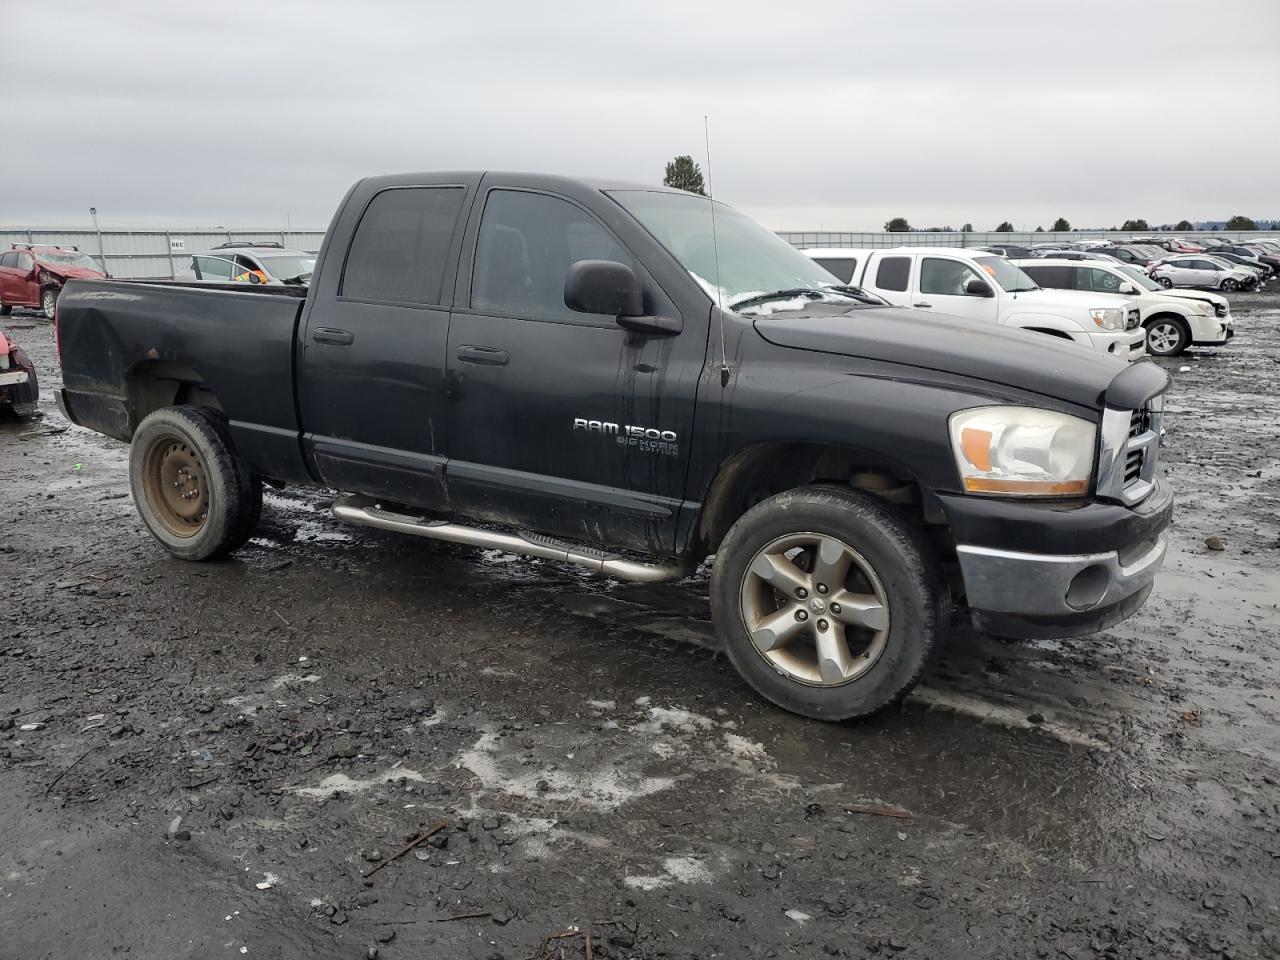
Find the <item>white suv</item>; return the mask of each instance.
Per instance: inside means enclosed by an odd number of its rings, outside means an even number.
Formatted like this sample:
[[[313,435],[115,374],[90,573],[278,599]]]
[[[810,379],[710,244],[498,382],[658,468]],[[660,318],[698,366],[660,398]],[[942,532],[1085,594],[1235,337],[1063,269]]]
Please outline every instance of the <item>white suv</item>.
[[[1214,293],[1190,290],[1167,290],[1149,278],[1140,269],[1124,264],[1097,262],[1087,263],[1064,259],[1045,258],[1012,261],[1044,288],[1089,291],[1122,295],[1138,304],[1142,323],[1147,335],[1147,352],[1157,356],[1173,356],[1181,353],[1191,346],[1222,346],[1233,337],[1233,324],[1226,298]]]

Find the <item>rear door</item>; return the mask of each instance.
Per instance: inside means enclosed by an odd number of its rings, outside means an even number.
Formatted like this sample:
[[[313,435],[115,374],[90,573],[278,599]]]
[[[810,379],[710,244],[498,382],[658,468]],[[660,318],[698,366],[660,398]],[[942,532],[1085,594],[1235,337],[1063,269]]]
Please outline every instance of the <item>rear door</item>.
[[[873,254],[866,267],[863,286],[875,292],[895,306],[912,306],[912,256],[902,254],[878,254]]]
[[[450,384],[448,491],[451,507],[460,514],[590,543],[622,545],[654,553],[672,550],[680,517],[698,381],[707,352],[706,323],[690,324],[619,235],[590,208],[613,205],[598,194],[571,197],[551,189],[493,181],[477,201],[465,244],[457,300],[449,331]],[[640,280],[647,312],[680,320],[683,329],[674,335],[635,333],[620,328],[615,317],[574,312],[564,302],[565,280],[572,263],[591,258],[631,265]]]
[[[445,355],[461,225],[478,176],[468,175],[440,183],[409,182],[379,189],[357,185],[329,233],[342,247],[326,242],[300,337],[298,392],[306,451],[320,478],[332,487],[360,492],[431,509],[446,506],[444,482],[446,416]]]

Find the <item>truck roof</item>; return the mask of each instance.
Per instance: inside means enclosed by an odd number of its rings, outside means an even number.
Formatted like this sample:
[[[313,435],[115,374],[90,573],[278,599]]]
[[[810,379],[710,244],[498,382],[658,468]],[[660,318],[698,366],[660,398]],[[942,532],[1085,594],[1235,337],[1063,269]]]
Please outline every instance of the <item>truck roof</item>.
[[[625,189],[681,194],[689,192],[661,185],[603,178],[568,176],[522,171],[480,170],[456,170],[452,171],[429,171],[382,175],[365,178],[359,182],[373,187],[452,183],[486,177],[510,184],[532,186],[567,192],[586,189],[592,191],[620,190]]]

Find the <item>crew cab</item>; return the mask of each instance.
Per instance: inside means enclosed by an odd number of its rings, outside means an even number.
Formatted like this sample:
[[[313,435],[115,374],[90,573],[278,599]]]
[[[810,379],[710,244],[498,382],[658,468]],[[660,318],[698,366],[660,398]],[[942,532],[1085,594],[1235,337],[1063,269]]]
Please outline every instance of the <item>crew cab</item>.
[[[711,554],[710,607],[729,658],[753,689],[788,710],[824,720],[866,715],[904,697],[945,635],[953,602],[985,629],[1011,636],[1081,636],[1126,618],[1145,601],[1164,556],[1173,497],[1157,466],[1167,375],[1151,362],[1134,363],[1045,338],[894,307],[845,284],[733,208],[684,191],[532,174],[456,172],[370,177],[353,186],[330,224],[310,286],[74,280],[59,303],[60,407],[71,421],[129,443],[129,480],[142,525],[175,557],[198,561],[225,555],[248,541],[261,514],[263,482],[338,489],[337,519],[390,531],[568,562],[614,578],[653,582],[685,576]]]
[[[0,255],[0,315],[9,315],[15,306],[38,308],[49,319],[53,319],[57,300],[66,281],[72,278],[104,278],[106,274],[93,259],[79,251],[76,246],[66,247],[20,243],[13,245],[12,249]]]
[[[1140,327],[1140,312],[1135,304],[1116,297],[1073,292],[1041,290],[1034,280],[1003,257],[952,247],[902,247],[871,250],[816,248],[803,251],[844,282],[867,290],[896,305],[1041,333],[1075,341],[1097,351],[1128,360],[1144,355],[1144,334]]]
[[[1096,262],[1087,264],[1060,258],[1013,260],[1043,288],[1087,291],[1121,295],[1137,303],[1141,312],[1141,323],[1147,334],[1147,351],[1156,356],[1172,356],[1180,354],[1191,346],[1224,346],[1233,336],[1233,324],[1226,298],[1216,294],[1198,291],[1166,289],[1137,268],[1124,264]]]

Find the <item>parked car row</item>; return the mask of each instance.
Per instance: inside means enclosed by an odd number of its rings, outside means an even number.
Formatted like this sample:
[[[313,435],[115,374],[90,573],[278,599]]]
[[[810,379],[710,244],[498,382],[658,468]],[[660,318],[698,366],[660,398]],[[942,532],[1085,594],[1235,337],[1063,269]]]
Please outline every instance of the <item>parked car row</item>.
[[[1221,346],[1234,336],[1229,304],[1225,297],[1198,290],[1174,290],[1136,265],[1084,251],[1066,251],[1063,256],[1012,258],[982,249],[903,247],[885,250],[815,248],[804,251],[843,283],[855,286],[894,305],[938,312],[1070,339],[1104,352],[1133,359],[1145,351],[1159,356],[1177,355],[1191,346]],[[1174,275],[1182,281],[1181,266],[1165,266],[1160,276]],[[1213,286],[1218,284],[1179,282],[1176,286]]]

